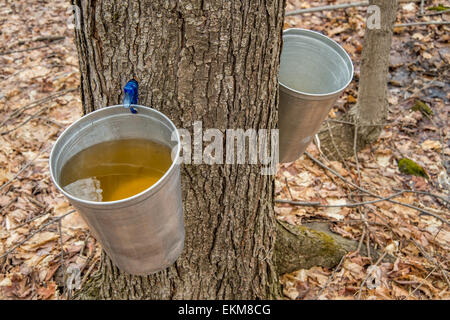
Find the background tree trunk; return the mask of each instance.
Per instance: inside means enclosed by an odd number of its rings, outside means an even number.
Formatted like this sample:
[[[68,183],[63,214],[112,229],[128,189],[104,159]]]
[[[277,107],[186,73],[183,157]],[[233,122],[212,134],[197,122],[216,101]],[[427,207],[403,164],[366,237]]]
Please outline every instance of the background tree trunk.
[[[274,129],[277,122],[277,105],[278,71],[284,9],[284,0],[240,1],[236,0],[198,1],[182,1],[143,0],[127,2],[117,0],[85,1],[73,1],[80,9],[82,29],[75,31],[80,64],[83,108],[85,113],[107,106],[122,103],[122,86],[131,78],[138,80],[140,85],[139,103],[162,111],[180,128],[191,129],[194,121],[203,121],[203,128]],[[272,200],[273,177],[260,175],[260,165],[185,165],[182,169],[182,184],[186,233],[185,248],[182,255],[172,267],[148,277],[131,276],[120,272],[104,254],[99,274],[88,282],[84,297],[127,299],[226,299],[268,298],[278,294],[278,280],[272,261],[275,227]]]
[[[387,89],[389,66],[389,60],[393,30],[398,5],[397,0],[370,0],[370,6],[378,6],[380,14],[380,20],[379,28],[368,23],[365,30],[361,60],[357,104],[346,114],[340,119],[357,124],[353,126],[334,122],[329,131],[327,126],[323,126],[319,137],[326,153],[332,158],[339,159],[336,145],[342,156],[347,157],[354,154],[354,144],[355,130],[357,130],[357,151],[377,140],[387,117],[388,113]],[[370,15],[375,13],[371,11]]]
[[[381,124],[385,123],[388,113],[388,102],[387,97],[388,91],[387,82],[388,84],[389,61],[393,30],[393,26],[396,20],[397,4],[397,0],[371,0],[369,5],[374,5],[380,7],[381,19],[380,28],[370,28],[366,26],[361,61],[361,68],[358,91],[358,102],[355,109],[354,122],[359,126],[358,130],[360,147],[375,142],[381,132],[382,128]]]

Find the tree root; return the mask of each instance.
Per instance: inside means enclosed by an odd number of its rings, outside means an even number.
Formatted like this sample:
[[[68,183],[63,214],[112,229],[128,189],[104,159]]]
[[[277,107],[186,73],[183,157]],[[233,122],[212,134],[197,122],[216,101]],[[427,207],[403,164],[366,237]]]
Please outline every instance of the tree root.
[[[354,240],[347,239],[330,231],[327,223],[312,223],[301,226],[294,226],[281,222],[277,222],[277,239],[275,245],[274,262],[279,275],[301,269],[308,269],[314,266],[319,266],[327,268],[333,268],[339,263],[343,256],[349,252],[357,250],[358,242]],[[373,248],[371,249],[372,256],[376,259],[381,255]],[[392,257],[387,256],[383,259],[387,261],[392,261]],[[366,254],[366,248],[361,248],[361,254]]]
[[[102,298],[101,294],[100,293],[100,288],[102,281],[102,277],[100,271],[97,271],[90,276],[86,282],[79,290],[75,291],[74,296],[71,298],[74,300],[101,300]]]
[[[358,245],[358,241],[347,239],[330,231],[327,223],[309,223],[302,226],[294,226],[283,222],[277,221],[277,238],[274,250],[273,262],[279,275],[301,269],[308,269],[314,266],[319,266],[327,268],[332,268],[338,265],[343,256],[349,252],[357,250]],[[81,289],[75,292],[73,299],[78,300],[94,300],[103,299],[100,288],[104,280],[101,273],[102,268],[100,266],[100,270],[93,274],[84,285]],[[375,259],[382,255],[373,248],[371,248],[372,257]],[[366,254],[367,249],[363,247],[360,254]],[[384,260],[392,261],[392,257],[386,256]],[[105,260],[105,256],[101,258],[103,264]]]

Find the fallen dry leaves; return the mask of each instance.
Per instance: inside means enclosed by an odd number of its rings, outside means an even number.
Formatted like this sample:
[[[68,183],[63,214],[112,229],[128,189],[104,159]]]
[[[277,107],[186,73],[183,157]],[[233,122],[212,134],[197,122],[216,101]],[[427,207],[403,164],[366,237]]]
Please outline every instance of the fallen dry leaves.
[[[0,146],[0,244],[0,299],[59,299],[68,297],[67,282],[69,269],[78,268],[83,276],[101,252],[100,248],[89,234],[87,227],[76,212],[62,218],[60,231],[58,219],[73,209],[51,182],[48,170],[48,158],[51,147],[64,128],[81,116],[81,104],[79,94],[79,73],[75,47],[72,40],[73,32],[67,26],[70,10],[70,3],[66,1],[54,1],[50,3],[31,1],[14,3],[2,1],[0,8],[2,29],[0,36],[1,48],[0,59]],[[42,47],[34,50],[27,50],[36,47]]]
[[[292,299],[357,299],[360,294],[360,299],[450,299],[449,278],[450,227],[439,220],[401,205],[384,201],[362,206],[358,208],[334,207],[295,206],[287,203],[276,203],[275,210],[278,218],[293,224],[301,224],[313,221],[328,221],[333,231],[345,237],[359,241],[364,236],[362,246],[366,245],[364,214],[368,223],[370,244],[382,252],[387,251],[394,259],[393,263],[375,261],[372,257],[361,256],[358,252],[352,252],[345,256],[341,264],[332,270],[316,267],[306,270],[301,270],[282,276],[283,291],[286,297]],[[395,194],[397,190],[415,190],[439,195],[448,201],[449,183],[448,172],[445,166],[450,152],[448,141],[448,108],[449,102],[448,67],[450,52],[448,46],[448,27],[424,26],[411,28],[397,28],[393,41],[390,68],[390,112],[388,121],[377,143],[358,153],[361,177],[359,182],[355,158],[347,159],[345,163],[325,159],[315,145],[310,145],[307,151],[348,180],[359,184],[364,188],[384,197]],[[375,199],[350,186],[303,155],[300,159],[292,163],[281,164],[275,185],[276,198],[307,202],[317,202],[323,205],[341,205]],[[298,27],[320,31],[341,43],[350,54],[355,64],[355,78],[358,79],[362,37],[364,33],[365,9],[361,8],[310,13],[286,18],[285,28]],[[449,220],[448,202],[426,194],[403,193],[393,200],[427,210]],[[431,177],[428,182],[425,178],[404,175],[399,172],[396,162],[403,157],[411,158],[425,168]],[[357,82],[353,81],[328,116],[333,119],[341,112],[347,111],[357,100]],[[397,23],[417,21],[418,4],[406,3],[400,5]],[[306,2],[298,0],[292,0],[287,3],[287,11],[331,4],[325,1]],[[425,102],[433,109],[433,116],[410,110],[417,98]],[[333,1],[333,3],[346,3],[350,1]],[[448,19],[448,14],[443,16],[443,20]]]
[[[35,1],[9,2],[1,0],[0,17],[2,24],[0,62],[0,216],[0,299],[52,299],[67,298],[67,279],[73,279],[78,269],[83,277],[100,255],[99,247],[76,212],[61,218],[61,231],[57,219],[73,209],[51,183],[48,171],[48,158],[50,147],[64,128],[81,116],[81,103],[77,88],[80,82],[76,52],[72,39],[73,34],[66,24],[71,13],[69,1],[55,0],[50,4]],[[427,191],[447,197],[450,184],[447,171],[443,167],[443,158],[450,154],[448,143],[448,85],[442,77],[450,61],[448,29],[434,25],[410,28],[396,28],[391,57],[390,114],[388,123],[376,144],[358,154],[361,171],[361,185],[382,196],[389,196],[395,188]],[[450,235],[449,227],[433,217],[421,215],[416,210],[387,202],[378,202],[359,208],[368,219],[370,244],[382,251],[387,250],[396,260],[392,263],[375,261],[356,252],[349,253],[333,271],[318,267],[286,274],[282,277],[283,291],[289,299],[356,299],[361,290],[361,299],[450,299],[448,282]],[[347,204],[362,195],[304,156],[293,163],[281,165],[275,185],[277,198],[321,203],[325,205]],[[302,27],[322,32],[342,44],[354,60],[357,80],[364,32],[364,8],[321,12],[286,18],[285,27]],[[278,218],[293,224],[316,220],[329,221],[334,232],[359,241],[364,229],[362,214],[355,208],[338,207],[332,208],[298,207],[287,204],[277,204],[275,210]],[[394,200],[430,210],[448,219],[449,213],[443,202],[426,194],[404,193]],[[358,181],[355,159],[348,159],[345,164],[336,161],[326,162],[312,144],[307,150],[350,181]],[[419,177],[404,176],[398,171],[396,161],[405,155],[426,168],[431,177],[429,181]],[[353,81],[330,112],[331,119],[357,102],[357,81]],[[418,10],[417,3],[401,4],[398,22],[415,21]],[[419,98],[430,105],[434,113],[432,117],[410,111],[414,98]],[[287,2],[287,10],[330,4],[329,1],[308,1],[293,0]],[[55,41],[55,36],[64,37]]]

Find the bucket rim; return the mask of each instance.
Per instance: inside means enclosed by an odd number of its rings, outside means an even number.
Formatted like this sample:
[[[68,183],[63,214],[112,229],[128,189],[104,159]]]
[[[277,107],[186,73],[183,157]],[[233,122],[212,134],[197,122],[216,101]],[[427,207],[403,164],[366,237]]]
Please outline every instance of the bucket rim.
[[[81,199],[70,194],[63,189],[56,180],[53,170],[52,162],[58,141],[80,122],[90,116],[111,109],[122,109],[127,112],[130,111],[122,104],[116,105],[104,107],[89,113],[78,119],[66,128],[57,139],[53,145],[49,158],[49,169],[51,178],[54,184],[68,199],[84,205],[90,205],[98,207],[107,207],[112,205],[121,204],[135,200],[146,194],[160,187],[165,181],[168,176],[174,171],[176,166],[179,166],[178,162],[181,148],[181,139],[178,130],[172,121],[163,113],[153,108],[147,106],[131,104],[131,106],[138,109],[149,109],[159,115],[165,120],[166,120],[175,132],[177,140],[177,149],[171,165],[161,177],[158,181],[146,189],[130,197],[113,201],[94,201]]]
[[[329,37],[319,32],[312,30],[301,28],[288,28],[283,31],[283,38],[285,35],[294,34],[308,36],[319,40],[339,54],[347,62],[350,67],[349,72],[349,78],[347,82],[342,86],[338,89],[334,91],[326,93],[318,93],[320,94],[309,93],[294,89],[284,84],[280,80],[278,81],[280,88],[289,93],[311,98],[326,98],[331,97],[340,93],[346,89],[353,79],[354,73],[354,66],[352,61],[349,55],[345,49],[337,42]]]

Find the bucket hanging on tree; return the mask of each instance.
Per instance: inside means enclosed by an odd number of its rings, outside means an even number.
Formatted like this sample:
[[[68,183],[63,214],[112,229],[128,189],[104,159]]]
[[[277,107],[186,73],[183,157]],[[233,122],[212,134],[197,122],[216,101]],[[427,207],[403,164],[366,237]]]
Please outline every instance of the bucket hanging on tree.
[[[112,261],[122,270],[131,274],[141,275],[150,274],[164,269],[173,264],[182,252],[185,236],[181,194],[179,155],[180,149],[180,138],[174,124],[163,113],[148,107],[137,105],[137,82],[131,80],[124,88],[125,93],[124,104],[100,109],[86,115],[74,123],[63,132],[54,145],[49,159],[51,177],[56,186],[69,200],[82,216],[92,232]],[[63,187],[61,179],[62,169],[67,162],[82,151],[99,144],[126,139],[147,139],[166,146],[172,150],[172,161],[169,167],[158,181],[141,192],[124,199],[106,202],[87,200],[73,195]]]
[[[320,125],[326,118],[331,107],[338,97],[351,81],[353,76],[353,65],[349,56],[341,46],[331,39],[317,32],[295,28],[284,30],[283,35],[283,46],[280,60],[279,83],[279,126],[280,162],[291,162],[300,157],[319,129]]]

